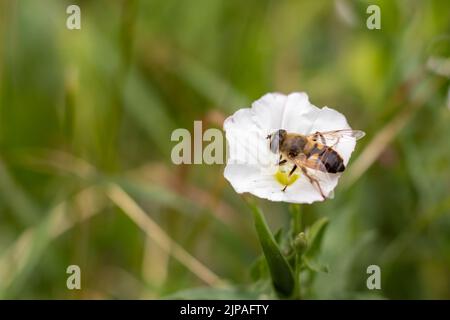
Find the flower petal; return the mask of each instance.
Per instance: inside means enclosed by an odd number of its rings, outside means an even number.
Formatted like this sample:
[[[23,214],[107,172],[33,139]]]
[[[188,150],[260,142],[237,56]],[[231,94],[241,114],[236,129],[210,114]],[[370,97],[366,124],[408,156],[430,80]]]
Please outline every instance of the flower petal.
[[[255,123],[266,135],[272,133],[272,132],[281,128],[283,114],[287,99],[287,96],[279,93],[268,93],[253,103],[252,106],[253,119]]]
[[[244,164],[228,164],[225,169],[224,176],[231,184],[237,193],[243,193],[247,192],[259,197],[274,201],[278,201],[294,203],[311,203],[324,200],[319,191],[309,181],[306,176],[302,175],[293,184],[289,186],[283,191],[284,186],[277,182],[272,174],[262,173],[258,167]],[[338,181],[338,175],[334,175],[327,181],[321,180],[320,184],[323,191],[327,196],[336,186]]]
[[[313,185],[311,183],[307,177],[301,174],[301,177],[293,184],[288,187],[287,188],[284,193],[285,200],[284,201],[294,203],[311,203],[324,200],[321,194],[317,188]],[[326,196],[334,189],[338,181],[337,177],[333,177],[333,178],[330,182],[332,183],[325,182],[322,180],[320,181],[320,185],[322,189]]]
[[[275,186],[279,185],[273,177],[273,175],[267,174],[262,174],[260,168],[256,166],[252,165],[244,164],[227,164],[224,173],[225,178],[231,183],[236,192],[240,193],[249,192],[254,194],[260,197],[267,198],[270,192],[275,189]]]
[[[283,113],[281,128],[293,133],[306,134],[308,133],[307,130],[310,129],[313,123],[316,119],[318,115],[320,109],[311,104],[306,93],[293,93],[289,95],[288,94],[287,98]]]
[[[266,135],[254,122],[252,110],[248,108],[238,110],[235,114],[234,114],[226,119],[224,123],[224,129],[226,132],[226,137],[228,144],[228,156],[227,163],[250,164],[261,167],[261,169],[271,167],[276,161],[276,155],[270,152]]]

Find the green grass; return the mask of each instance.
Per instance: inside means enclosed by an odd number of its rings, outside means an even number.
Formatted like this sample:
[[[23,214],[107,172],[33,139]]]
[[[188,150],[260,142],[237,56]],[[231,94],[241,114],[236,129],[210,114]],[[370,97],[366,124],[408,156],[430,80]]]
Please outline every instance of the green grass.
[[[449,75],[442,76],[426,67],[432,55],[450,59],[450,5],[447,0],[421,1],[375,1],[381,8],[382,30],[368,30],[365,25],[368,1],[295,1],[181,0],[75,1],[81,6],[82,30],[66,30],[66,7],[74,1],[44,0],[0,1],[0,298],[152,298],[169,297],[192,298],[246,298],[270,291],[264,281],[253,282],[250,269],[261,253],[251,211],[223,178],[223,165],[174,166],[170,159],[172,129],[181,128],[193,129],[193,120],[204,120],[203,128],[221,127],[224,118],[268,92],[306,91],[314,105],[333,107],[346,115],[352,127],[366,131],[367,136],[360,142],[333,200],[302,207],[303,223],[307,227],[320,217],[327,217],[329,222],[318,258],[330,271],[304,279],[305,298],[450,298],[450,111],[448,105]],[[203,278],[202,269],[193,269],[173,256],[173,249],[163,250],[130,216],[129,212],[108,197],[109,184],[119,185],[162,230],[215,276]],[[289,227],[290,214],[287,205],[258,200],[272,230]],[[382,290],[374,292],[366,289],[366,268],[373,263],[382,267]],[[72,263],[82,267],[82,291],[66,290],[66,267]]]

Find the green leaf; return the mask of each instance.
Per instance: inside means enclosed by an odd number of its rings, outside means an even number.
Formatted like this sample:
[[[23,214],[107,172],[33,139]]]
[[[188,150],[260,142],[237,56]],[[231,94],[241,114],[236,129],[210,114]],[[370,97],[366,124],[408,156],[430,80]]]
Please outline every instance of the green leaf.
[[[264,278],[268,278],[268,273],[266,260],[265,260],[263,255],[260,255],[255,261],[252,265],[250,269],[250,274],[251,278],[255,281],[257,281]]]
[[[275,240],[278,245],[281,245],[282,244],[284,233],[283,235],[283,230],[281,227],[274,235]]]
[[[263,252],[267,262],[271,276],[273,285],[275,290],[280,297],[291,297],[295,287],[295,281],[293,272],[287,261],[283,255],[272,234],[261,211],[255,205],[250,204],[253,210],[253,212],[256,230],[262,247]]]
[[[308,244],[308,248],[306,252],[305,253],[306,256],[310,257],[314,257],[319,251],[326,228],[327,227],[329,222],[328,218],[324,217],[316,221],[311,227],[307,235]]]

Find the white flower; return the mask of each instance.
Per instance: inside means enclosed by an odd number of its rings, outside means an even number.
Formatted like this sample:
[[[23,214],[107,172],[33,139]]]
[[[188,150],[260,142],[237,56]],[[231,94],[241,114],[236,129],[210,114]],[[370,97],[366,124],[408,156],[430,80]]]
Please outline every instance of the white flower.
[[[295,133],[304,135],[335,130],[350,129],[345,117],[340,113],[327,107],[319,108],[311,104],[306,93],[294,93],[287,95],[276,93],[269,93],[253,103],[251,108],[240,109],[224,121],[224,128],[228,145],[228,157],[224,175],[231,184],[237,193],[249,192],[259,197],[275,201],[280,201],[296,203],[309,203],[325,200],[318,187],[312,184],[306,175],[299,169],[289,178],[288,173],[294,164],[283,166],[278,165],[279,155],[271,152],[267,136],[283,128],[289,133]],[[320,183],[323,194],[327,197],[331,197],[332,191],[337,185],[340,174],[328,174],[315,170],[314,175]],[[344,165],[346,166],[356,143],[354,138],[340,140],[333,148],[342,157]],[[289,186],[283,191],[285,185]]]

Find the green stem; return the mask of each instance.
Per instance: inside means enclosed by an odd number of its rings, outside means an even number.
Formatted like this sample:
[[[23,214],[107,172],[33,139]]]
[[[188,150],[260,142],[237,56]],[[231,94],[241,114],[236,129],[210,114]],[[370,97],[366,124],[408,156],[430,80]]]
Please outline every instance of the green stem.
[[[301,209],[299,204],[291,204],[289,209],[291,214],[291,227],[292,232],[291,236],[293,241],[303,230]],[[295,268],[294,272],[295,280],[295,291],[294,298],[301,300],[301,285],[300,278],[301,262],[302,252],[296,252],[295,257]]]
[[[300,206],[299,204],[291,204],[289,209],[291,214],[292,220],[292,237],[295,238],[301,231],[302,233],[302,218]]]

